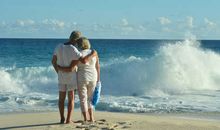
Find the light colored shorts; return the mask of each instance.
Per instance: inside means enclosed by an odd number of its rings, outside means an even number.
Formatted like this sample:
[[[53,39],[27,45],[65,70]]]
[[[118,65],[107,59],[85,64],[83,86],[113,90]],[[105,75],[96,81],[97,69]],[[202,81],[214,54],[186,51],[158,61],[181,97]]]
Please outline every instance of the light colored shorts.
[[[76,90],[77,86],[76,85],[70,84],[58,84],[59,90],[59,91],[63,92],[70,91],[74,91],[75,88]]]

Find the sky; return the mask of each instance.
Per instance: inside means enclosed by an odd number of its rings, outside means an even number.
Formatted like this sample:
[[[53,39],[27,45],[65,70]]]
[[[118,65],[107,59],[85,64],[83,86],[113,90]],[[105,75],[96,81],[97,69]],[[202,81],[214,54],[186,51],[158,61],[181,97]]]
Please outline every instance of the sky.
[[[71,31],[76,30],[81,31],[83,35],[89,38],[118,39],[180,39],[188,37],[189,35],[193,35],[200,39],[220,39],[220,7],[219,9],[220,0],[0,0],[0,38],[68,38]]]

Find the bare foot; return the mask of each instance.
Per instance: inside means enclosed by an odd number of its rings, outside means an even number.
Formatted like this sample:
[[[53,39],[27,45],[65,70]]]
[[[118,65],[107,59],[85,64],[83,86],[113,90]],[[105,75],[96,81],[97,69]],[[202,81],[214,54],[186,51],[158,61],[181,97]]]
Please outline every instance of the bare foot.
[[[60,124],[64,124],[65,120],[65,118],[61,118],[60,123]]]
[[[95,121],[93,118],[92,120],[88,120],[88,122],[94,123]]]
[[[72,121],[66,121],[66,124],[74,124],[74,122]]]

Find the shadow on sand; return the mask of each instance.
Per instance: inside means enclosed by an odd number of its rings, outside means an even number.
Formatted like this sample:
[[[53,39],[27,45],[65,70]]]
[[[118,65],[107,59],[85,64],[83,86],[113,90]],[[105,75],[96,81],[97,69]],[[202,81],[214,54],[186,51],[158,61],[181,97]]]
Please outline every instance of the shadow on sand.
[[[30,125],[16,126],[5,127],[3,128],[0,127],[0,130],[13,129],[23,128],[36,127],[44,126],[55,125],[60,125],[60,123],[48,123],[46,124],[38,124]]]

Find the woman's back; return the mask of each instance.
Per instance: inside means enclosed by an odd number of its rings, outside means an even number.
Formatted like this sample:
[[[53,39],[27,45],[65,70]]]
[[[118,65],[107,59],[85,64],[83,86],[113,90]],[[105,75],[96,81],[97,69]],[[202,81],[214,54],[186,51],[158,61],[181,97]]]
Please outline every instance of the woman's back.
[[[77,66],[78,66],[78,73],[77,71],[78,77],[78,81],[81,82],[96,81],[97,81],[97,76],[96,65],[96,61],[97,61],[96,57],[92,57],[86,64],[84,64],[80,62],[79,62]],[[82,57],[84,57],[92,52],[91,49],[86,49],[81,51],[82,55]]]

